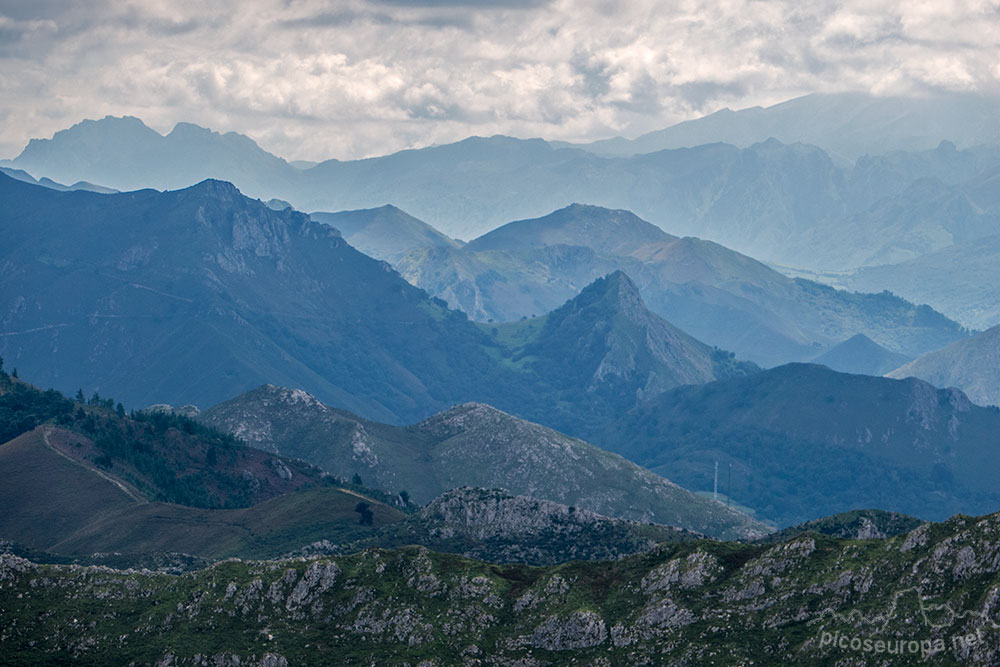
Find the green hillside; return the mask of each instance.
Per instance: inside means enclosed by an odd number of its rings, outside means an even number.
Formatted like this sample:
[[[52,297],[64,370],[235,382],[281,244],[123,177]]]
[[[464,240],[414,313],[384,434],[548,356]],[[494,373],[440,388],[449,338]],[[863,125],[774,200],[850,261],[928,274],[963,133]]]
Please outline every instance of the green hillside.
[[[793,665],[896,664],[995,664],[1000,658],[1000,639],[995,630],[996,594],[1000,587],[999,515],[956,518],[883,540],[846,540],[812,534],[767,546],[698,541],[671,545],[615,562],[576,562],[555,566],[496,565],[415,547],[389,551],[374,549],[348,556],[263,562],[226,562],[182,576],[37,564],[11,555],[0,555],[0,662],[19,665],[48,664],[61,657],[86,665],[169,663],[179,665],[227,662],[231,664],[448,665],[489,663],[533,665],[770,664]]]

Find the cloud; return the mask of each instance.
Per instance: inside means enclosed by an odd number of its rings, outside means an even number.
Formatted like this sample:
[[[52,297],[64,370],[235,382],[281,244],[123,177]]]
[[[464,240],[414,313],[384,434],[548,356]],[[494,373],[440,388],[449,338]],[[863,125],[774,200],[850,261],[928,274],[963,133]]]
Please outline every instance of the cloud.
[[[0,131],[0,154],[15,155],[31,136],[47,136],[84,118],[132,114],[163,132],[181,120],[246,133],[273,152],[292,159],[350,158],[495,133],[573,140],[637,134],[722,108],[768,104],[813,91],[858,90],[901,95],[928,89],[997,93],[1000,88],[1000,2],[969,0],[902,1],[682,0],[672,3],[649,0],[596,3],[579,0],[258,0],[103,2],[36,0],[31,3],[0,0],[0,113],[7,117]]]

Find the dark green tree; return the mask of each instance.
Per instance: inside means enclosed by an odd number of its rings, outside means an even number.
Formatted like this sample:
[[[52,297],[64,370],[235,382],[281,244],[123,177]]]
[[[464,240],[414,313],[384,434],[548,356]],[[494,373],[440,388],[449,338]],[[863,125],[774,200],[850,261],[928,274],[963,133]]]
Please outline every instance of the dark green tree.
[[[368,503],[364,502],[359,502],[354,509],[360,515],[359,522],[360,525],[373,525],[373,513]]]

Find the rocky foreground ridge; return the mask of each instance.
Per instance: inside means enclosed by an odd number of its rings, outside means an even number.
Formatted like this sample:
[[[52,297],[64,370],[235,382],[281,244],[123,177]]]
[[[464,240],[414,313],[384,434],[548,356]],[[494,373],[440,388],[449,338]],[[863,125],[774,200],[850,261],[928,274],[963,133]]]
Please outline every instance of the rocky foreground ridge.
[[[178,576],[95,567],[40,565],[12,555],[0,556],[0,663],[37,664],[59,655],[81,664],[235,665],[336,664],[422,665],[903,664],[996,664],[1000,658],[1000,514],[976,519],[961,516],[887,539],[846,540],[808,533],[778,545],[745,545],[702,540],[664,547],[616,562],[572,563],[550,567],[490,564],[415,547],[367,551],[344,557],[250,562],[226,561],[201,571]]]

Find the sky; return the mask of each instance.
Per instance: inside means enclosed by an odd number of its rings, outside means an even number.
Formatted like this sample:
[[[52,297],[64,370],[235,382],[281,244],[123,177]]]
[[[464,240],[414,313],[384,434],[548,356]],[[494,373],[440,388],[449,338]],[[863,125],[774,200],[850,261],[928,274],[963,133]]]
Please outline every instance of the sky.
[[[864,91],[879,95],[919,95],[936,89],[1000,94],[1000,0],[843,0],[672,0],[585,2],[574,0],[183,0],[0,0],[0,157],[15,157],[31,137],[46,137],[86,118],[133,115],[164,134],[180,121],[247,134],[267,150],[289,160],[351,159],[490,134],[577,141],[637,135],[718,110],[772,104],[810,92]]]

